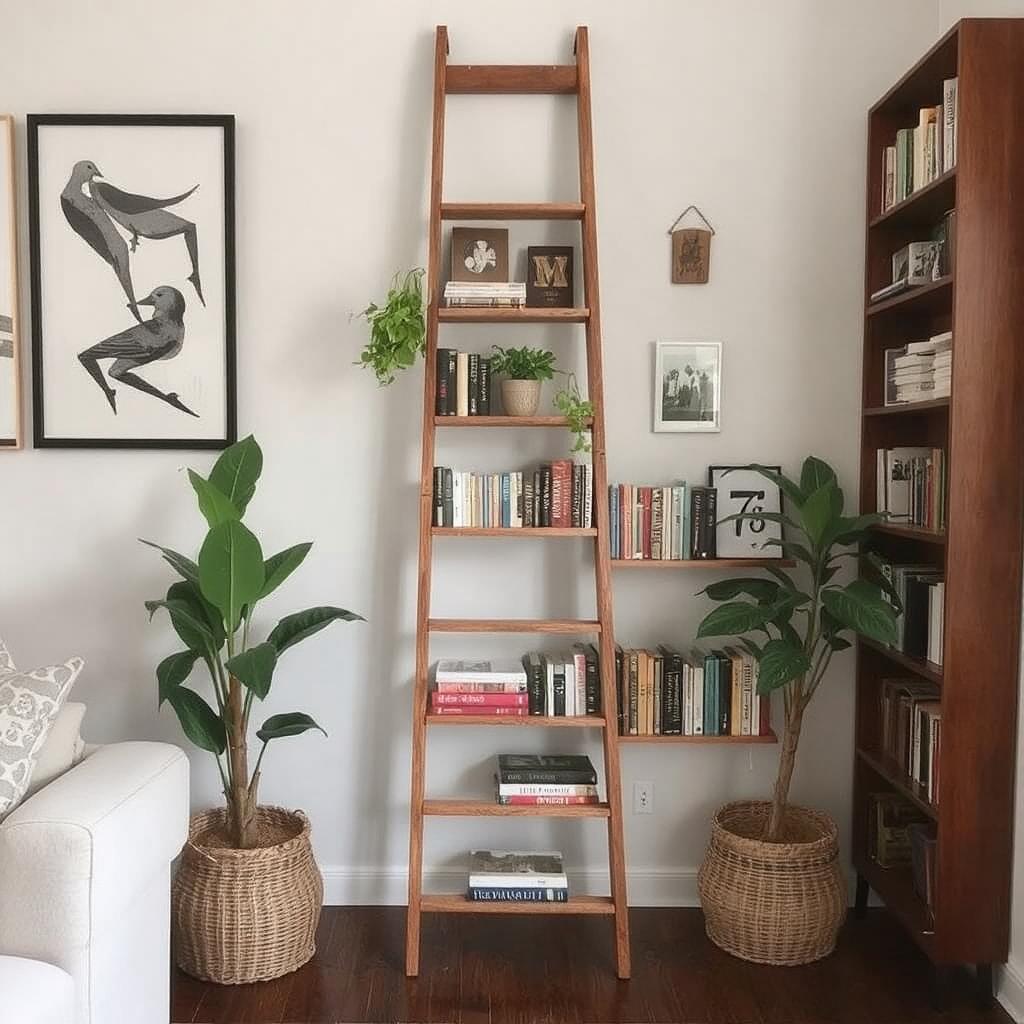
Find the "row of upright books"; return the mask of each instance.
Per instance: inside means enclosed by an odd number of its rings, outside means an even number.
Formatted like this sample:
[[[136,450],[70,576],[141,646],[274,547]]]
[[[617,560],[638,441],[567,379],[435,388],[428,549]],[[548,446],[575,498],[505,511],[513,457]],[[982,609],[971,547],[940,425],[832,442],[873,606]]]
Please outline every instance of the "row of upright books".
[[[616,647],[616,686],[620,735],[645,736],[670,735],[699,736],[756,736],[771,734],[769,698],[757,694],[758,664],[746,651],[728,647],[709,652],[693,649],[684,653],[668,645],[662,645],[654,649],[633,649]]]
[[[473,661],[448,659],[439,661],[435,671],[435,685],[431,695],[431,713],[443,715],[475,715],[522,717],[531,716],[572,717],[601,713],[601,695],[598,652],[594,645],[580,643],[567,650],[549,653],[529,652],[520,659],[480,660]]]
[[[498,804],[527,806],[550,805],[590,805],[600,803],[596,770],[588,756],[577,754],[544,755],[528,754],[500,754],[497,759],[497,768],[495,774],[495,797]]]
[[[951,393],[952,331],[944,331],[923,341],[909,342],[906,346],[885,350],[885,406],[909,404],[949,397]]]
[[[513,471],[488,474],[478,474],[440,466],[434,467],[433,505],[434,509],[433,526],[456,528],[591,528],[593,524],[593,464],[563,459],[546,463],[532,471]]]
[[[448,281],[445,286],[444,297],[446,305],[453,308],[493,308],[498,307],[521,308],[526,306],[526,282],[474,282]]]
[[[435,405],[435,416],[487,416],[491,414],[492,376],[490,359],[475,353],[463,352],[453,349],[443,348],[437,350]]]
[[[919,785],[928,801],[935,805],[939,802],[939,774],[942,712],[939,690],[934,685],[915,679],[886,679],[881,682],[880,699],[881,741],[883,753],[897,764],[903,773]]]
[[[609,486],[610,554],[613,559],[640,560],[674,560],[711,559],[716,557],[716,521],[717,491],[714,487],[695,486],[688,489],[685,481],[668,486],[646,486],[630,484],[613,484]]]
[[[939,666],[943,664],[945,583],[942,571],[930,565],[894,564],[882,561],[882,569],[897,595],[903,610],[896,620],[897,639],[894,647],[908,656],[929,661]]]
[[[943,82],[943,102],[938,106],[920,108],[916,126],[897,130],[894,145],[886,147],[883,152],[881,208],[883,212],[925,186],[956,165],[956,146],[958,111],[958,79],[954,77]]]
[[[467,900],[482,902],[567,902],[569,893],[568,883],[561,852],[545,852],[486,850],[470,851],[467,893]]]
[[[948,487],[948,471],[945,450],[938,448],[914,447],[889,448],[876,451],[876,510],[888,514],[888,522],[920,527],[935,531],[943,531],[946,527]]]

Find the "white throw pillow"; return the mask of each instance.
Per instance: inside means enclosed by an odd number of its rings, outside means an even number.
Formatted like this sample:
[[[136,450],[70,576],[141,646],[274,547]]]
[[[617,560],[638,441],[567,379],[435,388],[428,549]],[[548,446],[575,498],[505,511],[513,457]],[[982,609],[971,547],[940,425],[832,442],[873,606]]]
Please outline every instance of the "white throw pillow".
[[[81,758],[84,745],[80,733],[82,721],[87,707],[84,703],[67,702],[60,710],[52,725],[38,757],[25,797],[30,796],[73,767]]]
[[[16,807],[28,789],[38,757],[54,721],[83,666],[81,658],[71,658],[66,663],[24,672],[13,670],[0,671],[0,821]],[[4,663],[12,665],[9,653],[3,648]]]

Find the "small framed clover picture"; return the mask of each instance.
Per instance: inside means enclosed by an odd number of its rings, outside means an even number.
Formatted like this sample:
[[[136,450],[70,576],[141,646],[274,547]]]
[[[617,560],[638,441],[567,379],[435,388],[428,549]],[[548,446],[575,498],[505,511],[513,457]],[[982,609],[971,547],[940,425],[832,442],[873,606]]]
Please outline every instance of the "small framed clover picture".
[[[767,540],[782,540],[782,523],[765,519],[737,519],[727,522],[721,521],[730,516],[743,513],[752,514],[762,513],[777,514],[782,512],[782,495],[778,485],[751,467],[710,466],[708,470],[708,484],[717,490],[717,509],[716,550],[719,558],[782,558],[783,552],[778,544],[764,545]],[[771,466],[766,468],[781,473],[781,467]]]

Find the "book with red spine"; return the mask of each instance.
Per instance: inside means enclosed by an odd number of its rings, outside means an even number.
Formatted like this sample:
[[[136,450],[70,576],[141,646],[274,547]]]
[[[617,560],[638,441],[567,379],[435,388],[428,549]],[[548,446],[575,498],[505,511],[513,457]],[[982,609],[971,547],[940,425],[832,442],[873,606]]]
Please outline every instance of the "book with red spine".
[[[519,694],[525,692],[522,684],[518,682],[505,682],[471,681],[462,681],[440,682],[436,684],[436,692],[443,694]]]
[[[452,706],[465,707],[528,707],[528,694],[515,692],[511,693],[439,692],[431,693],[432,704],[436,707]]]
[[[572,460],[555,460],[551,463],[552,483],[552,493],[551,526],[558,528],[566,528],[571,527],[572,475]]]
[[[476,706],[469,707],[463,706],[432,706],[431,714],[442,716],[455,716],[464,715],[526,717],[530,713],[527,706],[516,707]]]
[[[639,496],[642,507],[642,524],[641,529],[642,551],[642,558],[648,560],[652,558],[652,488],[648,486],[639,487]]]
[[[497,802],[504,805],[521,806],[537,806],[550,805],[563,806],[594,805],[600,802],[598,796],[539,796],[517,795],[506,796],[498,795]]]

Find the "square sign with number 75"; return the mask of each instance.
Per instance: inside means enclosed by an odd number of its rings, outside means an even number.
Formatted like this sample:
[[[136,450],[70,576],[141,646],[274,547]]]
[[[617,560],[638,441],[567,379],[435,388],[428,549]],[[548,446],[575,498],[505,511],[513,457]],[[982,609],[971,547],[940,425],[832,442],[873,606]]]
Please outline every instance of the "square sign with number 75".
[[[760,473],[747,467],[709,466],[709,485],[717,489],[717,557],[722,558],[782,558],[782,551],[778,544],[763,546],[767,540],[782,540],[782,523],[765,519],[747,518],[721,522],[733,514],[782,513],[782,496],[778,486]],[[780,466],[765,467],[780,472]]]

